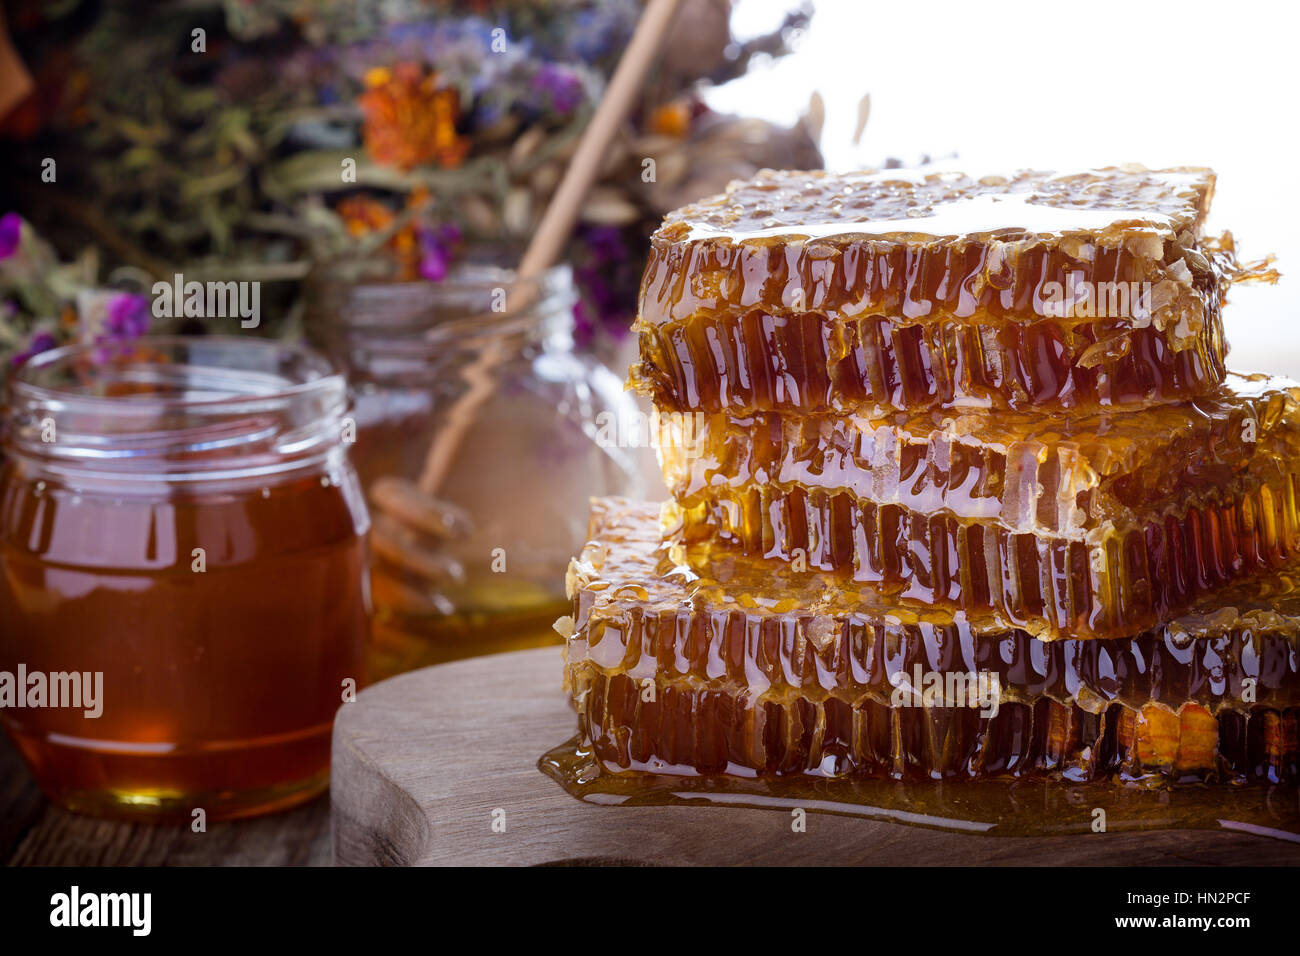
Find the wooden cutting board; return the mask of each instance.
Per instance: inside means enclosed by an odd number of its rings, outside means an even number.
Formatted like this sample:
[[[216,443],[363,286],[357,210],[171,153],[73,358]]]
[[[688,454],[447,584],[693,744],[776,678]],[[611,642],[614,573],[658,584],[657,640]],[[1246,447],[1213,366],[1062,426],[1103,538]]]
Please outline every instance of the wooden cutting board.
[[[1027,837],[964,834],[830,814],[807,813],[805,832],[794,832],[790,810],[692,806],[601,806],[576,800],[536,767],[539,756],[574,735],[577,720],[561,691],[561,649],[546,648],[473,659],[420,670],[379,683],[342,708],[335,722],[331,792],[334,860],[341,865],[598,864],[758,864],[767,865],[876,864],[961,865],[1030,864],[1063,865],[1300,864],[1300,844],[1230,830],[1176,830]]]

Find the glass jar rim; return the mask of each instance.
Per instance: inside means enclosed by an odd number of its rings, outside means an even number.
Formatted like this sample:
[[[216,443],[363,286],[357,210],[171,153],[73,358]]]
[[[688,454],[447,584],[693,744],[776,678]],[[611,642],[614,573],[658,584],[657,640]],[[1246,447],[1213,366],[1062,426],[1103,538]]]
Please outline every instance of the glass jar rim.
[[[365,279],[354,281],[317,274],[308,284],[308,301],[327,305],[321,316],[328,321],[373,335],[389,335],[434,346],[455,339],[506,335],[538,326],[550,311],[571,305],[574,293],[571,267],[560,263],[531,278],[519,278],[513,270],[493,264],[469,262],[454,267],[445,279],[437,281]],[[528,297],[526,308],[509,309],[510,297],[521,293]]]
[[[28,359],[11,372],[7,385],[9,408],[19,399],[103,405],[123,414],[137,412],[150,413],[148,404],[193,408],[240,407],[317,392],[346,389],[344,376],[328,358],[305,344],[258,337],[162,335],[153,335],[130,340],[117,345],[74,343],[41,352]],[[142,393],[127,395],[97,395],[33,381],[33,376],[39,373],[51,373],[85,359],[92,365],[100,366],[128,359],[129,352],[150,351],[162,352],[177,347],[191,348],[205,346],[213,350],[244,351],[269,357],[274,354],[292,354],[302,359],[307,370],[316,373],[298,382],[285,381],[280,387],[207,398],[191,398]],[[238,367],[211,366],[214,370],[241,371]]]
[[[317,466],[339,447],[348,398],[345,378],[327,358],[303,344],[249,336],[148,336],[117,344],[74,344],[39,353],[13,371],[7,383],[3,442],[10,453],[46,470],[84,477],[181,481],[215,478],[259,477]]]

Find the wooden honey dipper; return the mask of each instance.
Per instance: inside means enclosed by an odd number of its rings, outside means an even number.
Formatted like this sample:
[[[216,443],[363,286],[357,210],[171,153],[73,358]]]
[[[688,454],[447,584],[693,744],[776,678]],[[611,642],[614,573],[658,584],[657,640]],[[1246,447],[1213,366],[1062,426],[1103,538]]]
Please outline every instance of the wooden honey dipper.
[[[464,439],[496,387],[494,372],[510,355],[502,337],[495,337],[461,373],[469,386],[448,409],[446,423],[430,444],[419,479],[415,482],[395,476],[384,476],[373,482],[369,494],[376,511],[370,539],[376,555],[426,580],[463,580],[464,570],[453,557],[419,544],[422,536],[444,541],[467,528],[471,519],[460,507],[436,498]],[[505,312],[514,314],[528,309],[540,295],[543,274],[557,259],[576,222],[579,210],[618,128],[628,114],[681,0],[649,0],[631,39],[520,262],[505,298]],[[408,593],[404,602],[430,606],[424,609],[445,613],[451,609],[423,595]]]

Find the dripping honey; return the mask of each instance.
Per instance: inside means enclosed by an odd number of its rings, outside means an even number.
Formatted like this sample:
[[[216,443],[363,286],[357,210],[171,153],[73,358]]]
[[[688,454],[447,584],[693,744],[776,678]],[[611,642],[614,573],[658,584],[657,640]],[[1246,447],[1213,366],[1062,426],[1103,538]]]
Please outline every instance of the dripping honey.
[[[1213,173],[1200,169],[1137,173],[1112,169],[1058,179],[1030,172],[986,181],[955,175],[768,173],[671,214],[653,239],[640,300],[641,361],[631,379],[664,410],[815,412],[870,408],[975,407],[1071,410],[1106,405],[1137,407],[1191,398],[1211,390],[1225,375],[1221,310],[1227,284],[1248,272],[1237,263],[1232,241],[1198,238],[1213,188]],[[1044,305],[1049,291],[1076,277],[1098,288],[1143,285],[1154,290],[1152,317],[1081,315],[1055,318]]]
[[[698,413],[693,442],[660,445],[671,500],[662,510],[615,498],[593,502],[590,542],[570,566],[565,686],[577,712],[579,734],[538,764],[572,794],[601,803],[710,803],[800,806],[984,832],[1085,832],[1088,822],[1061,799],[1119,810],[1123,827],[1208,826],[1226,818],[1296,832],[1297,734],[1296,461],[1299,385],[1225,372],[1221,309],[1231,283],[1277,274],[1237,263],[1233,240],[1201,235],[1215,178],[1209,169],[1114,167],[1070,175],[1029,172],[980,177],[918,170],[849,174],[771,170],[668,215],[652,240],[636,325],[642,353],[630,379],[661,411]],[[994,675],[1001,690],[993,713],[895,699],[910,664],[932,675]],[[1149,289],[1151,309],[1126,315],[1046,308],[1049,290],[1074,283]]]

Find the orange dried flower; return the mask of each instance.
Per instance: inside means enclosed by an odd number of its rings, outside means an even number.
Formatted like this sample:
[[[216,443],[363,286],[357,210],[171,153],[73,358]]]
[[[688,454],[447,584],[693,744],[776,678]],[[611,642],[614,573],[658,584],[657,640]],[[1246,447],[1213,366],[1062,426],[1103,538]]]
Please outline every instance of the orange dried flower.
[[[657,107],[651,112],[648,125],[650,132],[680,138],[685,137],[690,131],[692,115],[690,107],[687,103],[680,101],[674,101]]]
[[[351,196],[340,201],[335,209],[343,220],[349,235],[356,238],[390,227],[396,217],[395,212],[382,202],[367,196]],[[414,279],[418,277],[421,252],[415,223],[409,223],[397,231],[384,245],[392,253],[397,267],[397,277],[401,279]],[[408,209],[422,208],[432,203],[432,195],[425,187],[418,187],[409,194],[406,204]]]
[[[436,71],[426,71],[418,64],[403,62],[391,68],[375,68],[368,71],[364,79],[366,89],[357,100],[364,117],[363,136],[367,150],[376,161],[404,169],[430,162],[446,167],[457,167],[469,152],[470,141],[458,134],[456,128],[460,113],[458,91],[438,88]]]
[[[394,213],[382,202],[366,196],[351,196],[340,201],[335,209],[342,219],[350,236],[359,238],[367,234],[387,227],[394,219]]]

